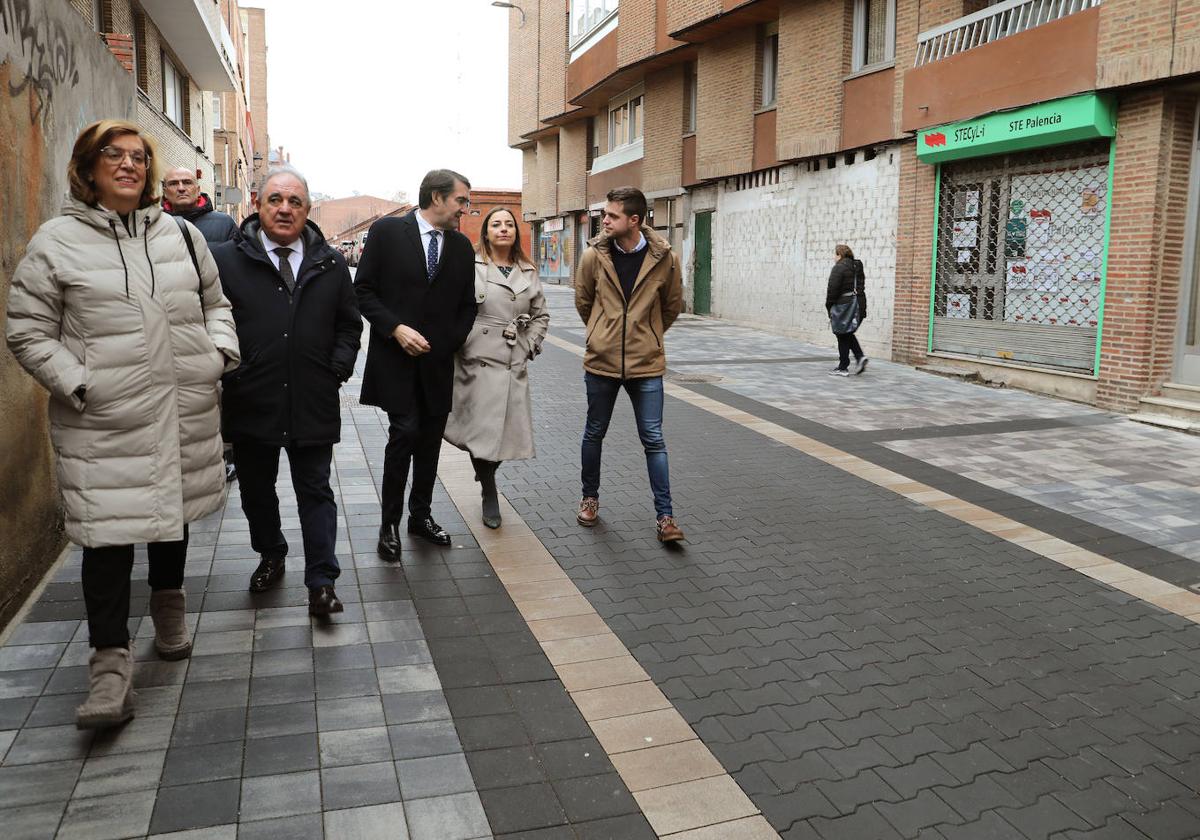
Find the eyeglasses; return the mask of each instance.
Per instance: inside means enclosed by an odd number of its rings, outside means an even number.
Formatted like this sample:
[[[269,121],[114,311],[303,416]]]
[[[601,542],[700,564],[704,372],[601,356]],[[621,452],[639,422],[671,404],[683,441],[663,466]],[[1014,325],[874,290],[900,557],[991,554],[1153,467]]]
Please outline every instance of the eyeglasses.
[[[108,144],[100,150],[101,157],[112,166],[120,165],[126,157],[135,168],[145,168],[152,157],[141,150],[125,150]]]

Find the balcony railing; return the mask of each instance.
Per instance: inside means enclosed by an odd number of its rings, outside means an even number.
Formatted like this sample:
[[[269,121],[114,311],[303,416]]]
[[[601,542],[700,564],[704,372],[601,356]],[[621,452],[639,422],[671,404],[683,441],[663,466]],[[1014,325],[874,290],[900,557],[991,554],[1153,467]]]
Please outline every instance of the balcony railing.
[[[919,35],[915,67],[937,61],[1100,5],[1102,0],[1005,0],[983,10],[957,19],[948,24],[927,31]]]

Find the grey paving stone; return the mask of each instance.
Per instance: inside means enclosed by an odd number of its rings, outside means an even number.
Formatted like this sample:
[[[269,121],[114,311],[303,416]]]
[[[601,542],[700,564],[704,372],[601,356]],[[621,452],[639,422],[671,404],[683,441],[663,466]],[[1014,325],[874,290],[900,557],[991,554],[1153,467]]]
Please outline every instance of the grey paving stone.
[[[239,782],[236,778],[170,787],[160,787],[154,806],[153,818],[150,824],[150,832],[160,834],[228,824],[236,821],[238,817]]]
[[[319,812],[282,818],[240,823],[238,827],[237,840],[276,840],[281,837],[290,840],[324,840],[323,816]],[[394,835],[403,838],[404,833]],[[351,837],[356,835],[341,835],[345,837]],[[396,831],[403,832],[403,828]]]
[[[361,696],[317,701],[318,728],[322,731],[331,731],[341,729],[354,729],[386,725],[383,701],[379,696]]]
[[[192,656],[187,675],[187,683],[221,680],[248,680],[251,674],[251,653],[225,654],[210,656]]]
[[[465,840],[490,836],[491,831],[478,795],[473,793],[466,793],[419,799],[405,804],[410,834],[413,840]]]
[[[381,805],[369,806],[328,812],[324,814],[325,837],[361,838],[361,840],[407,840],[420,837],[409,832],[406,822],[405,807],[399,803],[389,803]],[[451,835],[442,835],[448,840]]]
[[[248,740],[245,745],[245,757],[242,773],[245,777],[287,773],[318,768],[319,756],[317,735],[310,733]]]
[[[451,714],[443,694],[440,690],[409,692],[401,694],[383,694],[382,699],[386,721],[390,725],[449,719]]]
[[[317,671],[316,677],[317,695],[318,700],[327,700],[339,698],[352,698],[379,694],[380,690],[379,681],[374,668],[334,671]]]
[[[472,792],[477,788],[466,759],[461,753],[402,760],[395,763],[401,791],[406,801],[433,796]]]
[[[155,791],[149,790],[126,793],[109,794],[95,798],[73,798],[68,805],[57,835],[61,840],[110,840],[148,833],[155,802]]]
[[[342,767],[328,767],[321,770],[321,778],[323,794],[323,806],[325,810],[335,810],[400,801],[401,794],[394,765],[390,762],[384,763],[364,764]]]
[[[72,760],[85,757],[91,747],[92,733],[77,731],[73,724],[68,726],[51,726],[21,730],[6,754],[3,762],[5,766]]]
[[[237,708],[180,714],[174,720],[174,730],[169,742],[172,747],[191,746],[239,740],[243,738],[246,730],[247,712],[246,708]]]
[[[311,701],[250,708],[246,731],[247,738],[261,738],[317,732],[317,720],[316,703]]]
[[[0,788],[3,792],[3,807],[10,808],[56,802],[65,803],[72,793],[84,764],[82,759],[22,766],[0,767]]]
[[[85,762],[73,793],[76,798],[92,798],[134,791],[153,789],[159,785],[167,752],[163,749],[154,751],[91,757]]]
[[[275,775],[242,779],[241,787],[241,804],[240,819],[244,821],[255,821],[308,813],[317,813],[321,811],[320,777],[318,772],[314,770],[298,773]]]
[[[392,760],[392,749],[387,728],[381,726],[319,733],[321,767],[328,767],[380,762]]]
[[[23,838],[25,840],[54,840],[59,825],[66,806],[66,799],[60,801],[21,806],[0,808],[0,822],[10,836]]]
[[[244,746],[241,740],[218,743],[175,747],[168,751],[162,770],[162,782],[163,786],[183,785],[225,779],[236,779],[242,775],[243,752]]]
[[[423,665],[407,665],[380,667],[377,672],[380,690],[385,694],[432,691],[442,689],[442,684],[432,663]]]
[[[400,760],[458,753],[463,752],[455,726],[450,720],[402,724],[386,727],[391,741],[391,748],[397,761]]]

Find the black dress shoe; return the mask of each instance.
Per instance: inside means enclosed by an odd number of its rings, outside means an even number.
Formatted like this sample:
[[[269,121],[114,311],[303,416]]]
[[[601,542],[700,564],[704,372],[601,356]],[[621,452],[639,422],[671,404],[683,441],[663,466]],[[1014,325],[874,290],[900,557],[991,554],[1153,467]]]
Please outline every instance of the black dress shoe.
[[[447,532],[429,516],[418,519],[409,517],[407,527],[409,534],[419,537],[435,545],[448,547],[451,543],[451,539]]]
[[[325,585],[309,591],[309,611],[312,616],[326,616],[332,613],[344,612],[344,605],[337,596],[333,585]]]
[[[377,548],[377,554],[383,559],[389,561],[399,561],[402,548],[398,525],[393,523],[383,525],[380,530]]]
[[[264,592],[272,588],[283,576],[285,569],[285,562],[284,558],[263,557],[257,568],[251,576],[249,588],[250,592]]]

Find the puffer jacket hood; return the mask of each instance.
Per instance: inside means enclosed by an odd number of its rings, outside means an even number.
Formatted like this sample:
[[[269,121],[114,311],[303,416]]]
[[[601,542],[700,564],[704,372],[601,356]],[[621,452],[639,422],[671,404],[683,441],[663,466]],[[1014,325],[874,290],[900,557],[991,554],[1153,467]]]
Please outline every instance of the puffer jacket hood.
[[[575,281],[576,307],[586,327],[585,370],[597,375],[626,379],[660,376],[667,370],[663,337],[683,309],[682,276],[679,260],[666,240],[647,225],[640,229],[647,242],[647,252],[629,298],[625,298],[611,258],[611,238],[605,233],[593,238],[581,258]]]
[[[216,266],[199,232],[189,226],[199,265],[199,278],[176,223],[156,205],[131,212],[126,222],[116,213],[70,199],[61,214],[40,226],[14,273],[8,303],[7,342],[16,359],[51,395],[49,413],[68,538],[86,547],[181,540],[184,525],[217,509],[225,498],[217,406],[217,382],[224,368],[236,366],[239,350],[229,305],[222,292]]]

